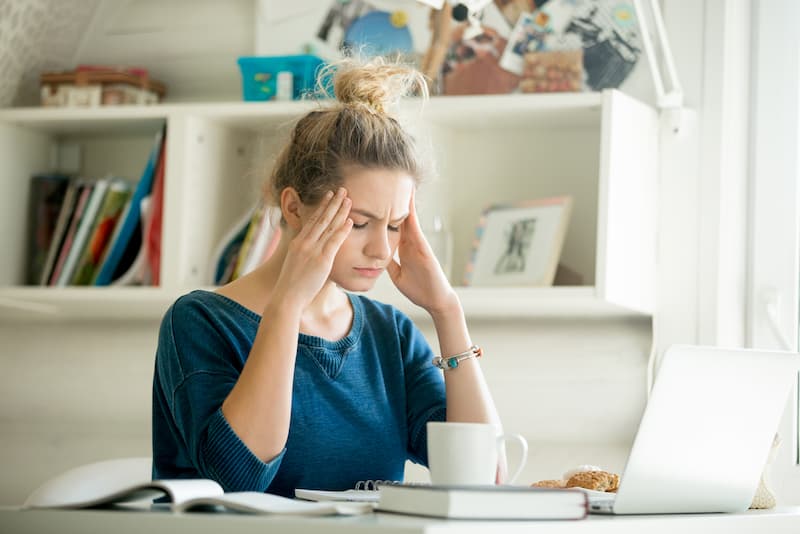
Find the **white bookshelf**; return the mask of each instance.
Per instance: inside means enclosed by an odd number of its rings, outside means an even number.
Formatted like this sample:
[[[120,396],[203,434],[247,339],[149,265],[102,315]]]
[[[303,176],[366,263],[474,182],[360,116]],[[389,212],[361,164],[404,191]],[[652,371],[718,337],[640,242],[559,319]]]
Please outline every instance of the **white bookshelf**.
[[[286,137],[291,121],[317,105],[311,102],[259,103],[238,102],[87,109],[0,109],[0,206],[4,230],[0,234],[0,315],[1,319],[116,320],[157,320],[177,295],[209,284],[211,255],[226,230],[254,203],[272,157]],[[422,185],[418,205],[422,221],[442,215],[453,232],[454,251],[452,279],[469,318],[649,314],[653,311],[658,131],[657,113],[653,109],[615,90],[601,93],[436,97],[423,106],[413,100],[404,107],[404,115],[412,120],[415,134],[436,157],[438,177]],[[62,143],[77,143],[82,147],[84,173],[91,176],[112,172],[138,180],[155,132],[166,122],[168,130],[160,288],[71,287],[55,289],[23,286],[29,176],[48,169],[52,152]],[[537,288],[484,288],[460,286],[480,212],[489,204],[570,194],[575,205],[560,261],[583,278],[580,286]],[[416,317],[422,312],[402,299],[384,277],[372,293]]]

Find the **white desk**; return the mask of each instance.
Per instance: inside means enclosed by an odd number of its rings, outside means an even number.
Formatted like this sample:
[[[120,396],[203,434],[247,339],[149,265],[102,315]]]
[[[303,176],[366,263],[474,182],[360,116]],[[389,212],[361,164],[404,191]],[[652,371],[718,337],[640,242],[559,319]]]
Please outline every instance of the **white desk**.
[[[573,534],[695,534],[736,534],[741,533],[800,534],[800,507],[788,507],[765,511],[752,511],[741,514],[726,514],[616,517],[592,516],[582,521],[544,521],[518,522],[438,520],[380,513],[354,517],[313,517],[299,518],[203,513],[175,514],[165,511],[89,510],[20,510],[16,507],[0,507],[0,531],[4,534],[38,534],[50,532],[61,534],[84,534],[98,532],[117,534],[175,534],[186,533],[237,534],[241,533],[276,534],[357,534],[362,533],[383,534],[472,533],[488,534],[554,533]]]

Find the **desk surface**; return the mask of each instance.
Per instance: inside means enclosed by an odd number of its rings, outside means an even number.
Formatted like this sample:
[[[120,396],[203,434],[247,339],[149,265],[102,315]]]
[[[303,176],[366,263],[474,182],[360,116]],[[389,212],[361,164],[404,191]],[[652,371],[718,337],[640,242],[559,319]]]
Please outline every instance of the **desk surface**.
[[[0,531],[21,534],[48,532],[63,534],[102,532],[121,534],[145,532],[149,534],[211,533],[215,534],[274,533],[301,534],[309,533],[338,534],[376,533],[381,534],[470,533],[516,534],[521,533],[605,534],[716,533],[734,534],[743,533],[797,534],[800,530],[800,507],[785,507],[764,511],[751,511],[740,514],[707,514],[660,516],[593,516],[581,521],[484,521],[440,520],[381,513],[352,517],[288,517],[211,513],[174,514],[168,511],[107,510],[21,510],[17,507],[0,507]]]

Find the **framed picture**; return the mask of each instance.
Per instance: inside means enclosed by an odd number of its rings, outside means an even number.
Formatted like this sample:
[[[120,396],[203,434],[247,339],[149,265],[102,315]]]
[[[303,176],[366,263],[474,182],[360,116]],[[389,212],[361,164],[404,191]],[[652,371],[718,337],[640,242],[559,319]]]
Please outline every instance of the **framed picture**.
[[[572,197],[562,196],[516,203],[490,206],[483,212],[477,228],[470,260],[465,270],[464,285],[483,286],[549,286],[553,283],[572,208]]]

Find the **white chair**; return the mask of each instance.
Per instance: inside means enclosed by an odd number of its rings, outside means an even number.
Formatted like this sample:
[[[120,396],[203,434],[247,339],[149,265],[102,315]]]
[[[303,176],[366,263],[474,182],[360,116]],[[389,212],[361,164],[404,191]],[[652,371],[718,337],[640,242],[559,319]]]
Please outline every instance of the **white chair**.
[[[76,467],[47,480],[29,495],[23,506],[27,508],[67,508],[92,506],[109,500],[109,497],[128,493],[132,487],[145,485],[151,482],[151,473],[152,459],[148,457],[131,457],[101,461]],[[149,497],[154,493],[150,491],[148,495],[136,494],[132,500]]]

